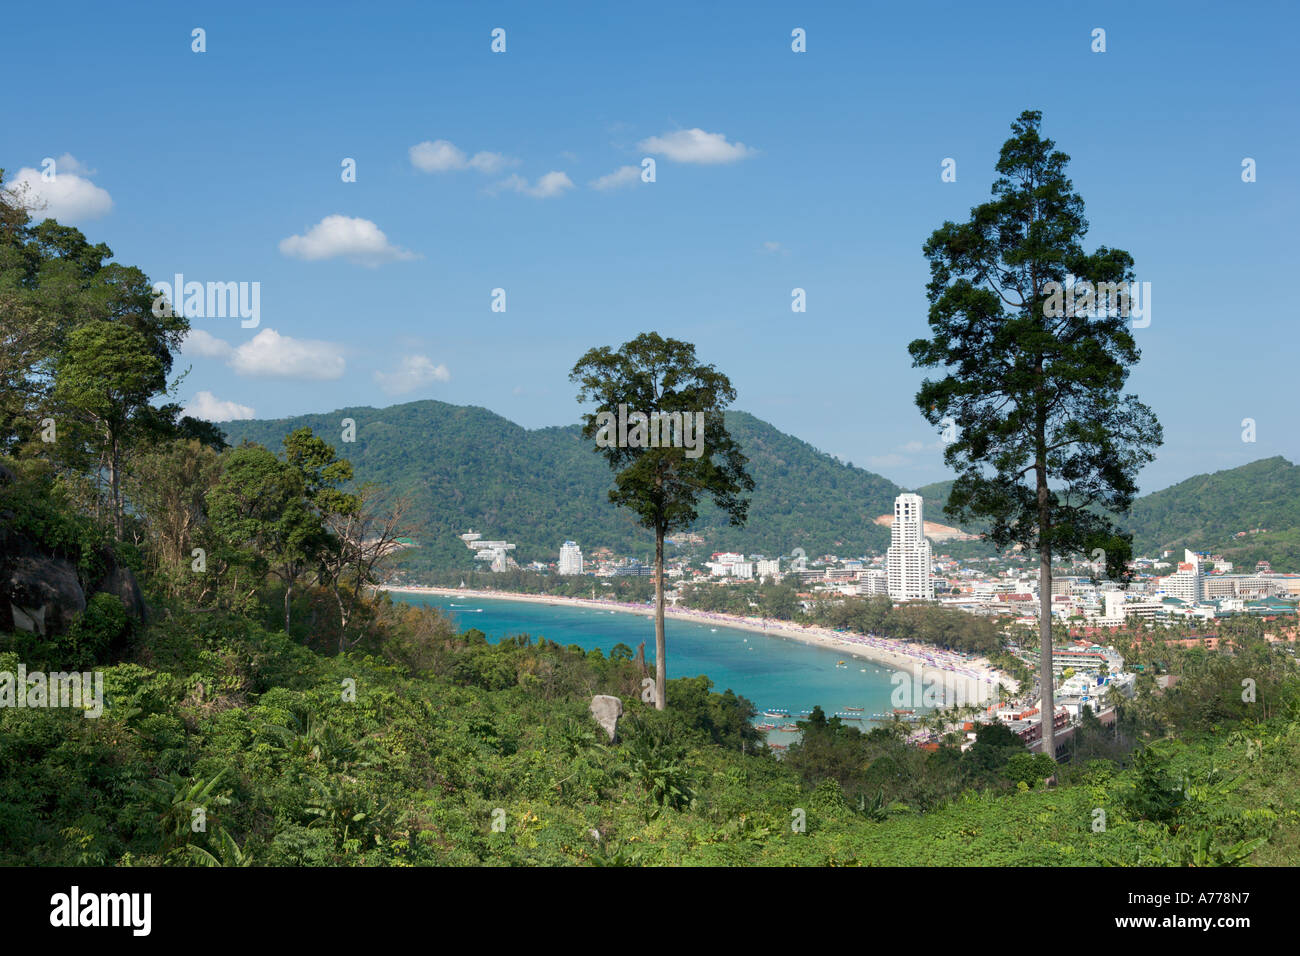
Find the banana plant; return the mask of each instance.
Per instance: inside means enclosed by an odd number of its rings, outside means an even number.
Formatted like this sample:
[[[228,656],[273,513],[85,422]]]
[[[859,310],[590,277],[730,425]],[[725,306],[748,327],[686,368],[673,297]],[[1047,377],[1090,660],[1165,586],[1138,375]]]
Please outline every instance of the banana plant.
[[[168,778],[156,778],[150,781],[151,794],[156,806],[160,807],[158,818],[160,830],[160,853],[166,854],[173,849],[188,844],[194,830],[195,812],[200,812],[205,820],[208,808],[230,804],[229,790],[217,790],[217,786],[228,771],[223,769],[206,782],[201,779],[185,778],[173,771]]]
[[[218,828],[215,838],[215,854],[206,848],[195,844],[188,844],[184,849],[187,857],[194,865],[208,867],[250,867],[253,863],[253,857],[239,846],[231,835],[223,828]]]

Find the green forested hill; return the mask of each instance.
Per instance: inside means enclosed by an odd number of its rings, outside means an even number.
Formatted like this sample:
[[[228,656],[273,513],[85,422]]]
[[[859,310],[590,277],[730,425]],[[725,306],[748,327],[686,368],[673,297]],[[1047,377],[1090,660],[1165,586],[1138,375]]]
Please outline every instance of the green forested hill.
[[[422,550],[413,565],[470,566],[470,553],[455,536],[471,528],[490,538],[514,541],[520,561],[554,559],[563,540],[573,537],[588,551],[604,545],[619,553],[648,554],[653,539],[628,516],[607,502],[611,476],[606,465],[580,437],[578,425],[527,430],[485,409],[423,400],[382,409],[361,407],[279,420],[235,422],[223,426],[232,444],[247,438],[277,449],[284,435],[304,425],[336,445],[340,455],[352,460],[359,480],[377,482],[412,497],[411,520]],[[731,528],[706,505],[696,530],[705,536],[707,550],[741,550],[747,553],[787,554],[797,545],[812,555],[827,552],[854,555],[887,547],[888,532],[871,521],[890,510],[900,487],[875,474],[846,465],[744,412],[728,414],[728,425],[748,456],[756,485],[747,528]],[[356,420],[355,443],[340,444],[342,419]]]
[[[1195,476],[1169,488],[1144,496],[1135,502],[1130,523],[1138,551],[1150,553],[1163,548],[1222,551],[1226,557],[1239,562],[1269,559],[1278,564],[1300,566],[1300,468],[1279,455],[1225,471]],[[1236,538],[1236,534],[1254,529],[1267,529],[1268,533]]]
[[[1225,471],[1194,476],[1174,486],[1137,498],[1130,514],[1121,519],[1121,525],[1134,533],[1135,553],[1151,555],[1168,548],[1219,552],[1242,567],[1269,559],[1278,571],[1300,569],[1300,468],[1279,455]],[[924,499],[928,519],[943,521],[942,511],[953,482],[945,480],[916,489]],[[1250,534],[1252,529],[1266,529],[1266,533]],[[1248,532],[1243,538],[1236,538],[1237,532]]]
[[[361,407],[286,419],[229,423],[223,426],[232,444],[246,438],[277,449],[284,434],[305,425],[336,445],[340,454],[353,461],[359,480],[374,481],[412,496],[411,520],[421,547],[411,566],[470,567],[470,553],[455,536],[469,529],[517,543],[520,562],[554,559],[563,540],[574,538],[589,552],[604,545],[619,553],[649,555],[650,535],[606,501],[611,473],[573,426],[527,430],[486,409],[425,400],[381,409]],[[696,530],[705,536],[705,549],[778,555],[799,547],[812,554],[855,555],[888,547],[888,530],[872,524],[874,517],[891,512],[893,498],[904,489],[877,475],[844,463],[744,412],[732,412],[727,422],[749,458],[756,485],[747,528],[731,528],[706,504]],[[1280,569],[1300,568],[1300,468],[1280,456],[1197,477],[1138,499],[1121,525],[1134,532],[1137,554],[1153,554],[1164,548],[1220,551],[1242,565],[1268,558]],[[944,481],[920,487],[929,520],[951,523],[942,511],[952,482]],[[357,421],[355,444],[339,443],[344,417]],[[1235,538],[1237,531],[1265,528],[1269,533]]]
[[[924,516],[926,520],[952,525],[952,521],[943,511],[953,484],[953,480],[946,480],[915,488],[914,492],[922,497],[924,502]],[[970,529],[962,528],[974,534],[976,529]]]

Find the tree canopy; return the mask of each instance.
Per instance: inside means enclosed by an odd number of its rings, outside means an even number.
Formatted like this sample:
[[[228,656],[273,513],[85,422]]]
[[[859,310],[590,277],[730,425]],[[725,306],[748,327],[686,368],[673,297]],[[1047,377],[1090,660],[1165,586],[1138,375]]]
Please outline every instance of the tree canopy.
[[[1069,158],[1040,134],[1041,113],[1025,110],[1015,122],[998,158],[992,200],[975,208],[965,223],[944,222],[923,245],[931,269],[928,287],[930,337],[909,344],[915,366],[945,371],[941,378],[926,378],[916,396],[916,405],[931,425],[956,427],[943,457],[956,474],[944,512],[960,523],[983,522],[985,536],[1001,548],[1017,543],[1039,553],[1044,741],[1052,744],[1051,603],[1051,556],[1103,550],[1109,574],[1123,576],[1132,542],[1111,517],[1128,511],[1136,494],[1138,470],[1152,459],[1163,435],[1152,411],[1123,387],[1140,354],[1130,328],[1126,295],[1098,303],[1096,289],[1127,290],[1134,280],[1133,259],[1126,251],[1102,246],[1089,254],[1082,244],[1088,229],[1083,202],[1065,173]]]

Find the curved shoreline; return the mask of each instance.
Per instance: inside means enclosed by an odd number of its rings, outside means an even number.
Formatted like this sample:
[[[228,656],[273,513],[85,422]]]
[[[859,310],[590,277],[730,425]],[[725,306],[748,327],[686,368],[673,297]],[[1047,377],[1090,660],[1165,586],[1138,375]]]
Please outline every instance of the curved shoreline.
[[[980,703],[993,699],[998,683],[1012,693],[1017,689],[1017,681],[996,668],[985,658],[965,657],[935,646],[869,635],[850,633],[774,619],[765,619],[666,606],[665,617],[720,626],[794,640],[889,666],[898,671],[912,674],[915,682],[938,683],[946,700],[959,682],[966,685],[958,696],[968,703]],[[653,617],[653,606],[623,602],[511,592],[421,586],[385,587],[377,589],[394,593],[422,594],[579,607]]]

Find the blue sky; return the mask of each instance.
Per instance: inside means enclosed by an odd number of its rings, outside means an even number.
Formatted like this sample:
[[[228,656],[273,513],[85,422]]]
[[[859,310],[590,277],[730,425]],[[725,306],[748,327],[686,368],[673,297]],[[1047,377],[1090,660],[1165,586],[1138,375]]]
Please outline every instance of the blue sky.
[[[795,4],[320,4],[276,11],[259,4],[169,4],[18,6],[6,12],[8,73],[25,80],[10,102],[0,159],[8,180],[35,179],[45,156],[59,161],[50,207],[154,278],[261,283],[260,327],[243,329],[237,319],[197,319],[177,397],[217,412],[269,417],[428,398],[484,406],[528,427],[576,422],[578,407],[566,373],[584,350],[651,330],[686,339],[734,380],[741,407],[835,455],[910,487],[946,477],[936,436],[911,402],[922,373],[911,368],[905,345],[926,332],[924,239],[988,197],[997,151],[1021,109],[1042,109],[1045,131],[1067,155],[1092,226],[1087,242],[1127,248],[1152,290],[1151,326],[1135,332],[1144,355],[1130,385],[1161,417],[1167,443],[1141,478],[1144,491],[1274,454],[1300,461],[1296,382],[1295,225],[1300,216],[1294,6],[1035,2],[1000,4],[820,4],[812,13]],[[597,189],[595,182],[653,156],[658,180]],[[792,288],[806,289],[807,313],[791,313]],[[793,28],[807,30],[807,53],[791,52]],[[1241,182],[1242,158],[1257,161],[1257,182]],[[940,163],[955,158],[957,182],[940,182]],[[506,53],[490,51],[492,29],[506,30]],[[191,52],[193,28],[206,30],[206,53]],[[506,312],[490,311],[494,288],[506,289]],[[341,161],[356,159],[356,182],[342,182]],[[1242,442],[1242,419],[1256,420],[1256,442]],[[1106,29],[1106,52],[1091,51],[1095,27]]]

